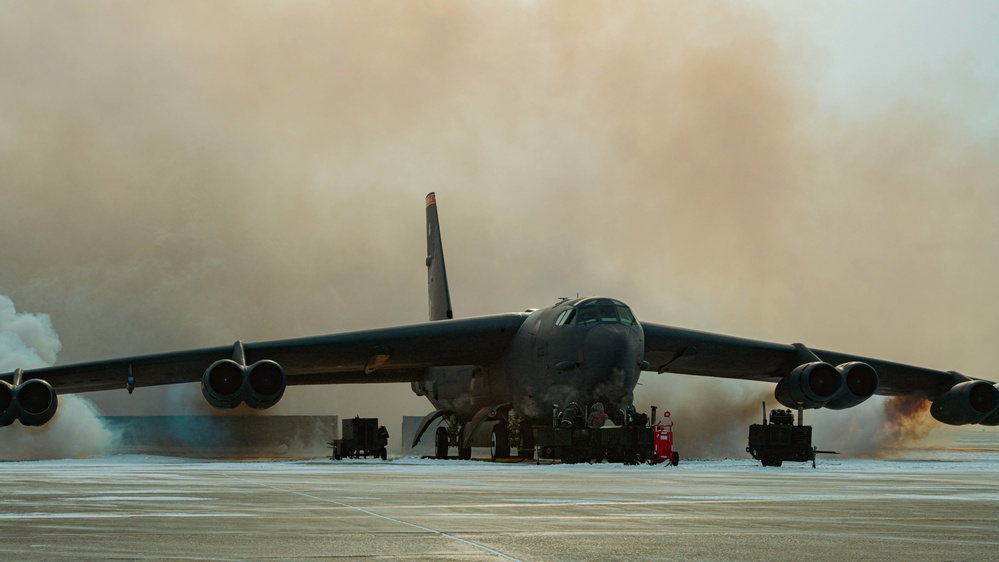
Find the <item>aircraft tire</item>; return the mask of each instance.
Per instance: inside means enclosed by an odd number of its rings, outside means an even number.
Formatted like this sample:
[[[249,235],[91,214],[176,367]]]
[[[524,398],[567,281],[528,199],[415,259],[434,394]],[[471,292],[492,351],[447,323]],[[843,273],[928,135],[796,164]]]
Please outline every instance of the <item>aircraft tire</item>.
[[[448,459],[448,431],[446,427],[441,426],[437,428],[435,435],[435,457],[438,459]]]
[[[495,425],[491,434],[490,450],[491,458],[494,461],[499,458],[506,458],[510,456],[510,450],[508,433],[508,429],[500,422]]]
[[[460,445],[464,443],[464,435],[465,427],[462,427],[459,431],[459,441],[458,458],[461,460],[471,460],[471,447],[463,447]]]

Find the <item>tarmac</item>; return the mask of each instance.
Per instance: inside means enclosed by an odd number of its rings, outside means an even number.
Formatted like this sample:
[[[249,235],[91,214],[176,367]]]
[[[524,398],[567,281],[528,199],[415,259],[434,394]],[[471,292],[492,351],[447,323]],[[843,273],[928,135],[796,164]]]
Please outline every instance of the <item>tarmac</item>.
[[[838,460],[764,468],[752,460],[684,461],[678,466],[573,465],[420,459],[346,460],[215,461],[134,455],[82,460],[0,462],[0,543],[4,560],[268,560],[272,559],[533,560],[999,560],[999,454],[949,453],[939,458],[890,461]]]

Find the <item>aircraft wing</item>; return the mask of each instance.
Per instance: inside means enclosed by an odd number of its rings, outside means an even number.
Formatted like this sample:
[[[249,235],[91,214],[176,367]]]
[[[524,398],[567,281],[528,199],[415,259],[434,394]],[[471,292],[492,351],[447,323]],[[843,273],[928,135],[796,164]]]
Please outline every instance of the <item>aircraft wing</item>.
[[[286,372],[288,385],[399,382],[417,381],[427,367],[484,363],[499,355],[514,337],[527,315],[513,313],[303,338],[243,344],[247,365],[266,359],[278,363]],[[74,393],[125,388],[130,373],[135,377],[135,387],[192,382],[200,381],[207,368],[216,361],[234,358],[234,345],[27,370],[23,372],[23,380],[44,379],[59,393]],[[13,378],[13,372],[0,376],[9,383]]]
[[[645,359],[654,371],[771,382],[778,382],[798,366],[812,360],[802,357],[800,348],[795,345],[772,343],[647,323],[642,322],[645,339]],[[933,400],[956,384],[970,379],[959,374],[830,351],[809,349],[818,358],[834,366],[853,361],[859,361],[874,367],[879,379],[877,395],[918,395]]]

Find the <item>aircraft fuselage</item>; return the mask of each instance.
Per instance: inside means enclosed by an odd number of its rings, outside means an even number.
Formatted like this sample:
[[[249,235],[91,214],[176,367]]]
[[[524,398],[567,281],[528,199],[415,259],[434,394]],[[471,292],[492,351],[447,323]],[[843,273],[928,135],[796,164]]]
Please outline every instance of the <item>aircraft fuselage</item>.
[[[554,406],[564,407],[573,402],[586,407],[600,401],[609,413],[632,405],[634,391],[640,374],[644,351],[644,336],[642,328],[626,305],[613,299],[590,297],[560,302],[554,307],[533,311],[527,315],[507,350],[489,364],[430,368],[422,381],[413,385],[418,394],[425,394],[436,409],[453,412],[462,421],[470,420],[479,410],[507,403],[534,423],[550,422]]]

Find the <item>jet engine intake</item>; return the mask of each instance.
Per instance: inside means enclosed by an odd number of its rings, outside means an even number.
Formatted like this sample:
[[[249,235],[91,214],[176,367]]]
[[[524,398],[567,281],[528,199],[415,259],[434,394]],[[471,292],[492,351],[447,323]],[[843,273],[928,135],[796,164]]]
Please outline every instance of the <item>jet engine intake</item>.
[[[205,398],[213,407],[223,409],[235,408],[244,402],[255,409],[266,409],[277,403],[283,395],[286,385],[286,375],[280,365],[270,360],[259,361],[247,367],[229,359],[215,361],[205,372],[202,379],[202,391]]]
[[[14,401],[14,387],[4,381],[0,381],[0,426],[10,426],[17,417],[16,405]]]
[[[19,408],[18,418],[24,426],[41,426],[48,422],[55,415],[58,405],[57,394],[48,382],[38,379],[33,379],[22,383],[14,388],[14,399]]]
[[[225,359],[214,362],[205,372],[202,379],[202,391],[205,398],[213,407],[221,409],[230,409],[236,407],[244,401],[243,381],[245,368],[234,360]]]
[[[878,388],[879,380],[877,373],[874,368],[864,362],[849,362],[837,366],[836,368],[845,383],[840,392],[827,403],[824,407],[838,410],[856,406],[872,396]]]
[[[999,426],[999,406],[997,409],[983,419],[982,421],[978,422],[980,425],[993,426]],[[995,385],[998,391],[999,389],[999,384]]]
[[[951,425],[960,425],[980,423],[987,419],[991,421],[999,403],[999,390],[993,384],[979,380],[970,380],[955,385],[932,402],[930,409],[931,415],[940,422]]]
[[[796,408],[800,405],[806,409],[820,408],[840,393],[844,385],[844,381],[840,372],[830,364],[818,361],[803,364],[794,369],[790,374],[779,381],[775,390],[775,397],[780,403],[789,408]]]
[[[52,419],[57,411],[58,403],[57,395],[52,387],[48,382],[38,379],[31,379],[15,386],[0,380],[0,426],[7,426],[12,424],[14,420],[19,420],[24,426],[39,426],[43,425]]]
[[[286,387],[286,375],[283,369],[275,362],[268,360],[263,360],[255,363],[247,369],[244,385],[247,389],[245,400],[247,405],[256,409],[266,409],[277,403],[283,395]]]

